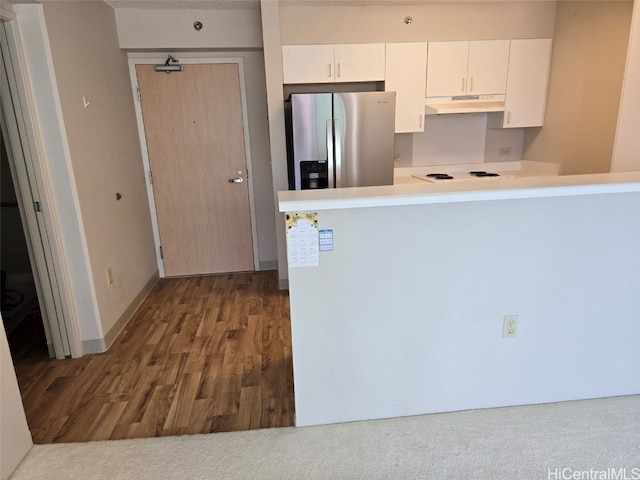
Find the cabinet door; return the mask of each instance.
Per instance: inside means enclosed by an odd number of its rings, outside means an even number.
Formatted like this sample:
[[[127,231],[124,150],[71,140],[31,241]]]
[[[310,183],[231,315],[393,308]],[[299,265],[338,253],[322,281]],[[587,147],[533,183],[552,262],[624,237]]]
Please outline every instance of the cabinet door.
[[[284,45],[282,48],[283,72],[283,81],[285,84],[294,83],[334,83],[334,45]]]
[[[491,40],[489,41],[471,41],[469,47],[469,57],[467,87],[466,93],[470,95],[499,94],[504,94],[506,90],[507,72],[508,68],[510,40]]]
[[[544,121],[552,42],[551,39],[524,39],[522,40],[512,40],[510,51],[503,126],[513,128],[542,126]]]
[[[385,43],[372,43],[370,44],[335,44],[335,82],[380,81],[384,80],[385,70]]]
[[[429,42],[428,47],[427,74],[426,97],[434,97],[464,95],[466,91],[466,85],[468,58],[469,41],[461,41],[459,42]]]
[[[427,57],[427,43],[391,43],[386,45],[386,58],[385,91],[396,91],[396,106],[395,133],[420,132],[424,130],[426,71]]]

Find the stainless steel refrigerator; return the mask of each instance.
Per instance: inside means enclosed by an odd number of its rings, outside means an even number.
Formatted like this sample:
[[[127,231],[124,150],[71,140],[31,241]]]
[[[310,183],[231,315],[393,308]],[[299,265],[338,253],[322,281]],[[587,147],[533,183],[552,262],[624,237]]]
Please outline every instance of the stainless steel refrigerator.
[[[393,169],[395,114],[395,92],[375,92],[291,94],[286,106],[287,144],[289,176],[289,188],[297,190],[344,187],[389,185],[393,184]]]

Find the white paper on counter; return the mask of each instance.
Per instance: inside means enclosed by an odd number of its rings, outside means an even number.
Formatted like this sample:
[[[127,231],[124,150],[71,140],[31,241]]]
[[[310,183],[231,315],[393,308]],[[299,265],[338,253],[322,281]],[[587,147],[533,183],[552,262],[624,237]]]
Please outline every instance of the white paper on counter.
[[[317,213],[288,213],[286,216],[288,264],[290,268],[317,266],[319,265],[319,242]]]
[[[333,251],[334,247],[333,236],[333,229],[320,229],[319,232],[319,248],[321,252],[326,251]]]

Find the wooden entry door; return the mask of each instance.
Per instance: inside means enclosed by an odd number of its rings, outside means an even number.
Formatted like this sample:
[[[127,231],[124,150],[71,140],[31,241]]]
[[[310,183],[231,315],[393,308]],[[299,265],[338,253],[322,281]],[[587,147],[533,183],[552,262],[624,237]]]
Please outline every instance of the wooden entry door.
[[[135,65],[141,99],[141,105],[149,162],[152,173],[153,189],[165,276],[177,276],[254,270],[253,253],[242,109],[238,63],[217,63],[213,64],[184,64],[182,72],[156,72],[153,65]]]

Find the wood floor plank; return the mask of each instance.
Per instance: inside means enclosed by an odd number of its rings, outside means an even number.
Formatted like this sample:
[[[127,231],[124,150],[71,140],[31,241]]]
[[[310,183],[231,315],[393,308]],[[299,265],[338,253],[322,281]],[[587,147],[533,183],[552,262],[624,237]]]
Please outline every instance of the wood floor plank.
[[[277,428],[293,416],[294,406],[294,402],[292,398],[288,397],[281,397],[277,398],[273,398],[263,399],[261,428]]]
[[[120,420],[121,423],[139,423],[144,413],[150,402],[154,390],[162,380],[164,373],[163,371],[164,365],[150,365],[142,372],[136,388],[132,390],[128,398],[128,404],[124,411]],[[175,385],[171,385],[171,388],[175,389]]]
[[[172,403],[172,394],[173,386],[169,385],[158,385],[153,390],[140,422],[136,424],[135,430],[128,438],[148,438],[162,435],[164,426]]]
[[[35,443],[75,442],[103,439],[120,439],[292,426],[294,417],[293,378],[288,294],[277,289],[277,273],[263,272],[165,279],[160,280],[107,352],[68,360],[24,359],[15,365],[29,426]]]
[[[262,366],[262,355],[254,355],[252,356],[245,356],[243,365],[242,382],[242,387],[255,386],[260,387],[263,373]]]
[[[68,420],[68,416],[56,417],[48,417],[40,416],[37,429],[31,429],[32,437],[34,443],[39,444],[53,443],[63,426]]]
[[[119,419],[127,405],[127,401],[120,401],[118,402],[111,402],[104,404],[100,412],[87,432],[90,439],[92,441],[108,440],[111,436],[114,429]]]
[[[189,426],[188,422],[191,415],[192,406],[195,400],[201,376],[200,372],[195,373],[188,373],[183,376],[178,384],[176,393],[167,416],[165,424],[165,429],[169,430],[177,428],[184,428]]]
[[[238,413],[237,428],[239,430],[244,430],[259,429],[261,426],[263,411],[262,407],[261,388],[258,386],[248,386],[241,389]]]
[[[210,398],[210,415],[216,416],[223,415],[237,414],[240,400],[240,394],[242,382],[242,376],[237,374],[225,374],[223,373],[216,378],[215,390]]]
[[[105,394],[89,398],[83,402],[80,409],[70,412],[65,422],[52,440],[53,443],[60,443],[86,441],[90,441],[92,436],[88,433],[92,431],[95,421],[101,414],[105,407],[109,402],[109,396]]]
[[[206,355],[205,362],[203,368],[203,374],[196,398],[198,400],[206,400],[210,402],[210,399],[214,396],[218,383],[218,378],[223,374],[223,358],[217,355]]]

